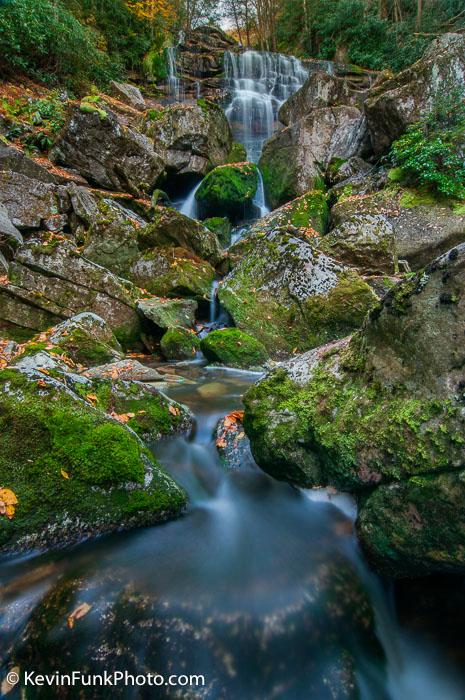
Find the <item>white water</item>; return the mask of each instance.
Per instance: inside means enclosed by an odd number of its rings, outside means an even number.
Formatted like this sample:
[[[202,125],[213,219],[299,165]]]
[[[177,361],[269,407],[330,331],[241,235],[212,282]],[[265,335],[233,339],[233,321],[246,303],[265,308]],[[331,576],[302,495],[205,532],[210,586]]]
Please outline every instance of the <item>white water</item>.
[[[185,215],[192,219],[197,219],[197,202],[195,196],[197,191],[201,184],[200,180],[194,187],[188,195],[186,199],[182,205],[179,209],[180,213]]]
[[[259,182],[257,190],[254,198],[253,203],[260,213],[260,218],[262,218],[271,212],[266,203],[265,192],[264,187],[263,178],[260,170],[258,168]]]
[[[182,100],[182,91],[181,82],[177,71],[176,58],[177,50],[174,46],[167,49],[168,75],[167,82],[170,96],[177,101]]]
[[[264,142],[271,137],[276,127],[279,107],[302,86],[309,74],[299,60],[293,57],[259,51],[247,51],[241,54],[225,52],[225,66],[226,84],[232,94],[232,102],[225,111],[236,139],[246,147],[248,160],[258,163]]]

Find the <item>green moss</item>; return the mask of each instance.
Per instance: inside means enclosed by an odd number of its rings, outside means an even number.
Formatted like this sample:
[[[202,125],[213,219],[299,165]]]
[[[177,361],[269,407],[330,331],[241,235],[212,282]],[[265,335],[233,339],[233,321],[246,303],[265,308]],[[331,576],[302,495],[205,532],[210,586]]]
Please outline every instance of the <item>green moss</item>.
[[[201,341],[200,346],[203,353],[209,361],[218,363],[233,367],[246,368],[257,367],[263,365],[268,358],[268,352],[262,343],[251,336],[235,328],[229,328],[229,329],[214,331],[209,334]]]
[[[230,245],[232,228],[230,221],[227,217],[213,217],[204,220],[203,222],[204,226],[217,235],[219,241],[221,245],[226,246]]]
[[[247,152],[245,147],[241,144],[237,142],[234,142],[229,153],[227,162],[231,164],[236,163],[241,163],[247,160]]]
[[[419,206],[433,206],[438,203],[438,199],[430,192],[426,191],[405,190],[400,199],[400,205],[405,208],[410,209]]]
[[[195,358],[196,354],[200,347],[200,341],[195,333],[189,329],[178,326],[168,329],[161,339],[160,344],[161,351],[167,360],[186,360]]]
[[[105,415],[50,385],[40,388],[17,371],[6,370],[0,373],[0,484],[16,493],[18,504],[13,520],[0,519],[0,547],[11,547],[27,538],[29,547],[55,540],[61,543],[86,535],[129,525],[136,514],[133,524],[144,524],[164,517],[163,511],[178,512],[185,502],[185,496],[154,463],[154,479],[148,488],[144,488],[145,460],[152,459],[145,448],[122,426],[109,420]],[[127,488],[128,482],[133,484],[133,490]],[[146,494],[141,500],[141,492]]]
[[[98,96],[92,97],[87,97],[82,100],[80,104],[80,111],[87,114],[97,114],[102,122],[108,118],[108,113],[103,109],[96,105],[100,103],[100,99]]]
[[[200,209],[201,219],[216,215],[220,211],[226,215],[232,220],[237,220],[245,217],[246,212],[252,207],[252,202],[257,190],[259,180],[257,167],[251,163],[220,166],[211,171],[204,179],[196,194],[196,198]]]

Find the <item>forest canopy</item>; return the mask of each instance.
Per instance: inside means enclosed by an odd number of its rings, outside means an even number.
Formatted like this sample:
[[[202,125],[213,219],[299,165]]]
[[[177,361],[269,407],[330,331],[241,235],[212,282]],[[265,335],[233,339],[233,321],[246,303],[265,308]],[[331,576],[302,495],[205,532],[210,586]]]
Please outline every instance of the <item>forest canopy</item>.
[[[0,0],[0,68],[3,74],[20,71],[44,82],[65,82],[73,86],[88,83],[102,85],[141,67],[146,54],[176,43],[182,34],[201,24],[220,23],[244,46],[296,54],[301,57],[334,59],[377,70],[388,69],[399,70],[419,57],[428,43],[439,34],[449,31],[461,31],[465,26],[465,11],[462,0],[315,0],[225,0],[220,4],[211,0],[40,0]]]

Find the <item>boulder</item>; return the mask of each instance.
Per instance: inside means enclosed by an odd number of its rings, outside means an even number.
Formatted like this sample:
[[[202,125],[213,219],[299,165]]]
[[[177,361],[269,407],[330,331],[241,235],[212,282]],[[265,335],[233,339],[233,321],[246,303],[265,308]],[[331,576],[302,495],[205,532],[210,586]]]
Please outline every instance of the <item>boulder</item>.
[[[0,204],[4,206],[13,225],[20,229],[37,229],[43,227],[56,230],[54,221],[58,221],[58,230],[62,229],[67,220],[61,216],[68,212],[70,208],[69,196],[65,187],[43,182],[31,178],[23,174],[5,170],[0,172]]]
[[[123,83],[115,81],[111,81],[110,86],[112,94],[120,100],[128,104],[135,109],[143,112],[146,108],[146,104],[141,92],[140,89],[135,86],[128,83]]]
[[[10,258],[12,254],[23,242],[23,238],[19,230],[12,224],[6,207],[0,203],[0,252]]]
[[[163,330],[176,326],[181,326],[187,328],[193,327],[195,320],[195,314],[197,310],[197,302],[190,299],[174,299],[152,298],[138,300],[137,307],[139,313]]]
[[[13,145],[7,144],[0,141],[0,171],[8,171],[23,175],[33,180],[37,180],[46,184],[58,184],[61,179],[58,175],[52,173],[39,163],[29,157],[21,150]]]
[[[154,141],[168,172],[176,174],[192,174],[204,176],[210,169],[227,162],[232,143],[232,137],[230,127],[223,110],[215,104],[200,99],[197,104],[182,103],[170,105],[161,110],[148,110],[140,126],[141,130]]]
[[[262,366],[267,360],[269,356],[265,347],[261,342],[250,335],[236,328],[228,328],[213,331],[203,338],[200,344],[200,349],[210,363],[211,362],[243,369],[257,368]]]
[[[380,225],[387,230],[392,226],[398,258],[407,260],[410,266],[416,269],[428,263],[432,258],[465,239],[465,212],[463,206],[452,201],[438,200],[427,193],[392,186],[383,190],[366,195],[342,197],[332,208],[331,216],[334,227],[344,235],[351,230],[351,236],[364,237],[364,232],[379,230]]]
[[[220,244],[225,247],[229,246],[231,242],[232,226],[228,218],[226,217],[212,217],[204,220],[203,225],[211,231],[215,233]]]
[[[155,152],[152,141],[131,126],[127,126],[121,117],[107,108],[104,103],[99,107],[84,109],[82,105],[74,107],[66,125],[60,134],[50,154],[51,160],[75,169],[92,184],[108,189],[132,192],[137,195],[153,190],[164,171],[164,163],[159,154]]]
[[[83,312],[63,322],[57,326],[43,333],[25,346],[25,352],[30,353],[41,347],[46,348],[50,354],[58,354],[87,367],[122,358],[123,354],[122,349],[113,332],[106,322],[94,313]]]
[[[250,447],[250,443],[245,433],[243,423],[243,411],[233,411],[218,422],[215,433],[215,442],[220,458],[221,462],[228,470],[243,471],[247,469],[256,469]]]
[[[325,236],[318,240],[319,248],[331,257],[357,269],[366,275],[396,274],[398,270],[398,263],[396,241],[393,227],[386,217],[381,215],[366,215],[359,216],[355,215]]]
[[[150,224],[139,229],[138,236],[139,248],[143,250],[170,245],[192,251],[193,253],[215,265],[220,261],[223,255],[216,235],[199,222],[184,215],[174,209],[160,206],[155,206],[152,211]]]
[[[246,219],[253,211],[253,201],[259,185],[259,175],[257,167],[253,164],[247,163],[231,164],[217,167],[205,177],[195,195],[198,206],[200,218],[206,218],[219,212],[223,213],[232,221],[238,221]]]
[[[329,484],[361,494],[358,528],[362,543],[373,563],[384,573],[396,576],[413,576],[448,571],[464,573],[463,539],[464,459],[463,365],[464,357],[462,338],[465,313],[465,243],[437,259],[422,271],[393,288],[369,316],[360,332],[336,344],[320,348],[290,361],[249,391],[246,397],[245,425],[257,463],[275,476],[304,486]]]
[[[192,297],[199,301],[210,299],[212,286],[216,278],[215,270],[207,261],[203,261],[191,252],[182,248],[165,247],[155,248],[143,253],[131,267],[129,277],[138,285],[152,294],[163,297],[176,297],[183,296]]]
[[[315,71],[310,74],[303,86],[288,99],[281,107],[279,111],[279,121],[288,126],[298,121],[315,109],[329,107],[353,105],[360,107],[363,103],[365,92],[352,89],[346,79],[332,75],[325,71]]]
[[[413,123],[430,111],[436,98],[446,94],[456,85],[462,85],[465,81],[465,35],[451,33],[442,35],[430,44],[422,59],[392,78],[383,81],[369,92],[365,105],[365,111],[372,144],[375,153],[380,154],[387,151],[392,143]]]
[[[328,196],[321,190],[312,190],[282,206],[259,220],[256,224],[252,226],[249,233],[263,232],[267,232],[280,227],[292,226],[312,235],[325,233],[327,229],[329,220],[329,215]]]
[[[272,207],[276,207],[305,193],[321,183],[328,165],[334,157],[345,159],[358,155],[362,155],[365,150],[367,132],[365,118],[358,108],[350,106],[339,106],[316,109],[290,126],[279,131],[265,144],[259,164],[263,177],[266,194]]]
[[[52,234],[43,234],[31,238],[16,254],[15,260],[10,264],[8,281],[0,287],[0,322],[12,323],[15,328],[42,331],[84,311],[93,312],[105,320],[122,344],[130,343],[138,334],[139,321],[135,308],[135,300],[143,294],[127,280],[119,278],[107,270],[81,256],[70,241],[51,238]]]
[[[42,372],[37,379],[29,376],[29,371],[19,367],[0,371],[0,479],[3,488],[2,500],[11,504],[0,513],[0,551],[4,553],[68,544],[103,533],[152,524],[180,514],[186,503],[186,495],[161,469],[136,435],[127,425],[111,418],[94,406],[90,398],[86,401],[69,388],[64,377],[53,378]]]
[[[195,358],[200,346],[200,342],[197,336],[193,330],[180,326],[175,326],[168,329],[161,339],[160,344],[161,351],[166,360],[191,360]]]
[[[304,232],[292,228],[278,229],[251,239],[251,244],[233,270],[219,287],[219,300],[231,315],[237,327],[259,339],[273,355],[311,348],[344,335],[361,325],[367,312],[376,302],[376,296],[357,272],[322,253]]]
[[[177,60],[178,69],[182,76],[183,81],[187,83],[206,83],[206,88],[213,84],[217,81],[219,87],[224,74],[224,51],[233,50],[238,46],[236,42],[218,27],[210,26],[201,26],[187,32],[177,50]]]
[[[167,376],[160,373],[156,370],[137,361],[129,358],[126,358],[122,360],[99,366],[85,369],[83,375],[91,379],[117,379],[121,381],[154,382],[166,381]]]

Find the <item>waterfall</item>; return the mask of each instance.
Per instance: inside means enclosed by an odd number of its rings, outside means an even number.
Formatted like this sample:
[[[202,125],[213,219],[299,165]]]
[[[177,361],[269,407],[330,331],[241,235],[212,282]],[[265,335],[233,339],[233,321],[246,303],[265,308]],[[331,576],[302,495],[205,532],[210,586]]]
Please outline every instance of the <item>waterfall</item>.
[[[181,214],[187,216],[192,219],[197,219],[197,204],[195,195],[200,186],[202,181],[199,181],[194,187],[188,195],[186,199],[183,203],[179,210]]]
[[[225,67],[226,85],[232,93],[231,103],[225,111],[231,125],[235,139],[246,147],[248,160],[258,162],[264,142],[270,138],[276,128],[279,107],[304,84],[308,74],[299,59],[279,54],[254,51],[247,51],[241,54],[225,52]]]
[[[170,96],[174,98],[177,102],[182,99],[181,88],[181,82],[178,75],[176,62],[177,56],[177,50],[174,46],[166,49],[168,68],[168,75],[167,82]]]
[[[270,213],[270,209],[267,207],[266,202],[264,186],[262,174],[258,168],[259,181],[257,191],[254,198],[253,203],[260,213],[260,219]]]

